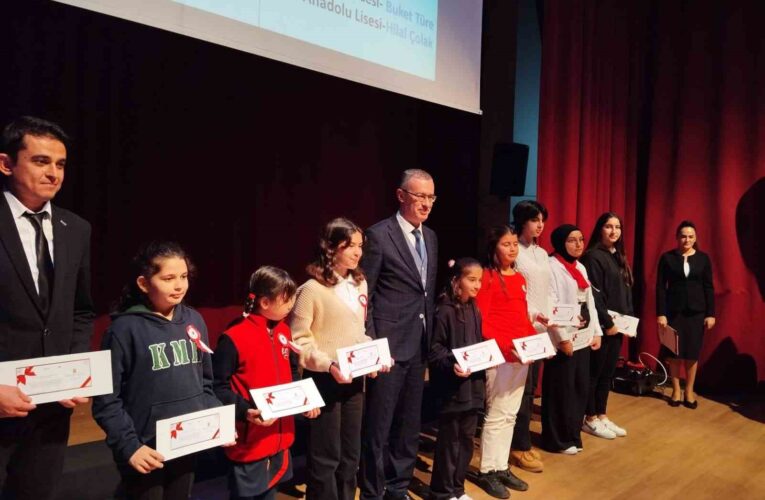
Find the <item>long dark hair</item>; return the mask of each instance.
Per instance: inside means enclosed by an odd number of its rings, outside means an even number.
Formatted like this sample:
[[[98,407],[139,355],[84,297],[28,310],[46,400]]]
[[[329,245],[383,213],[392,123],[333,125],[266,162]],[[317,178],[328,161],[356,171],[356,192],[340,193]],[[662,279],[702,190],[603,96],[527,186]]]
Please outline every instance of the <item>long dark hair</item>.
[[[195,275],[196,269],[188,255],[178,243],[170,241],[152,241],[141,246],[131,262],[131,279],[123,288],[119,299],[113,308],[114,312],[123,312],[133,306],[138,305],[143,305],[151,308],[152,306],[147,296],[138,286],[136,281],[139,276],[143,276],[147,280],[160,271],[161,265],[161,260],[174,257],[185,260],[190,278]]]
[[[287,271],[273,266],[266,265],[258,268],[251,276],[249,281],[248,294],[244,306],[244,316],[258,312],[257,306],[260,298],[267,298],[270,300],[274,300],[280,297],[285,301],[290,299],[295,295],[297,288],[296,284]]]
[[[518,236],[522,235],[525,224],[530,220],[541,214],[543,222],[547,220],[548,216],[548,212],[545,206],[541,203],[535,200],[522,200],[514,206],[512,211],[513,217],[513,226]]]
[[[693,248],[697,250],[699,249],[698,242],[698,237],[697,232],[698,232],[695,225],[692,221],[688,220],[683,220],[678,224],[675,234],[676,239],[680,237],[682,229],[687,228],[692,228],[696,234],[697,238],[694,243]]]
[[[457,311],[457,319],[464,322],[464,314],[462,310],[462,304],[456,292],[456,282],[463,277],[465,273],[469,268],[476,267],[480,268],[481,264],[478,260],[470,257],[464,257],[457,260],[450,266],[449,270],[448,279],[444,286],[442,292],[439,296],[439,301],[443,302],[448,300],[454,305]]]
[[[496,256],[496,248],[500,240],[505,236],[509,234],[518,236],[518,232],[512,227],[506,224],[492,227],[488,232],[486,252],[484,259],[484,268],[496,273],[499,278],[501,288],[506,295],[507,293],[506,286],[504,281],[501,277],[501,271],[500,264]]]
[[[585,253],[588,253],[594,249],[599,248],[606,249],[602,242],[602,228],[610,218],[617,218],[621,227],[621,235],[614,245],[617,261],[620,267],[622,276],[626,284],[631,287],[634,283],[633,274],[627,259],[624,242],[624,225],[620,216],[613,212],[608,211],[600,215],[595,224],[588,242]]]
[[[355,223],[344,217],[334,219],[325,225],[319,237],[315,260],[307,266],[306,271],[309,275],[325,286],[331,287],[338,283],[338,279],[334,270],[335,258],[338,250],[350,245],[353,235],[358,232],[362,235],[362,242],[364,235],[362,229]],[[360,284],[365,279],[364,274],[360,267],[349,271],[356,284]]]

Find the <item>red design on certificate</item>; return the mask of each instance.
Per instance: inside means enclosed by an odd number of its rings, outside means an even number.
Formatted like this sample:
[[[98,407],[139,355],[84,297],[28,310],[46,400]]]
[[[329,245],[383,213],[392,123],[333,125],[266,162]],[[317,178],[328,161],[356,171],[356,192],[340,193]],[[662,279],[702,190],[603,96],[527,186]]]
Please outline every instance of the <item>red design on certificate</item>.
[[[168,419],[158,420],[156,424],[156,450],[168,460],[218,446],[235,441],[235,405],[227,405],[176,416]]]
[[[307,378],[296,382],[249,390],[256,406],[261,412],[261,417],[265,420],[303,413],[312,409],[324,406],[324,402],[312,378]]]
[[[538,334],[517,339],[513,339],[512,341],[522,363],[554,356],[555,350],[547,333]]]
[[[220,434],[220,414],[214,413],[215,414],[190,418],[185,418],[182,420],[176,420],[170,423],[170,436],[171,440],[170,447],[173,450],[178,450],[182,448],[213,440]]]
[[[0,384],[16,386],[32,399],[33,404],[41,404],[59,401],[76,397],[88,397],[105,394],[110,394],[113,390],[111,364],[111,351],[106,350],[65,355],[60,355],[0,362]]]
[[[467,371],[475,372],[487,369],[506,362],[495,340],[491,339],[486,341],[461,348],[456,348],[452,350],[456,360],[462,370]]]
[[[593,340],[594,336],[594,330],[591,326],[583,329],[578,330],[573,334],[571,339],[572,343],[573,351],[576,351],[590,346]]]
[[[92,380],[90,360],[86,358],[68,361],[16,368],[16,378],[17,386],[23,389],[24,393],[30,396],[40,395],[48,393],[89,387]]]
[[[343,348],[337,349],[337,358],[340,371],[346,377],[354,378],[360,376],[380,370],[384,366],[390,367],[392,363],[390,355],[389,346],[386,338],[379,339]]]
[[[19,373],[20,369],[17,369],[17,385],[22,385],[26,384],[26,377],[35,376],[34,367],[30,366],[23,369],[23,373]]]
[[[550,324],[557,326],[579,326],[578,314],[579,306],[576,304],[558,304],[553,307],[552,314],[550,320]]]

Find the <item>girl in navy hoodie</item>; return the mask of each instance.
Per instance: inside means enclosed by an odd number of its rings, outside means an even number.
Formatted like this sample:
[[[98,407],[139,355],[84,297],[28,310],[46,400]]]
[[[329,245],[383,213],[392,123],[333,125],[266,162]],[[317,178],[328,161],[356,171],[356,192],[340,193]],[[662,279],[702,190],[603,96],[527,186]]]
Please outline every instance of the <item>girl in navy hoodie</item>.
[[[212,366],[206,326],[199,313],[182,303],[193,267],[187,255],[178,244],[170,242],[152,242],[142,248],[132,262],[134,281],[126,285],[111,324],[103,337],[102,348],[111,350],[114,393],[94,398],[93,416],[106,433],[106,439],[122,476],[127,497],[131,499],[163,498],[168,499],[187,499],[193,484],[195,461],[193,454],[164,463],[162,455],[155,450],[156,421],[221,405],[212,391]]]
[[[296,284],[285,270],[269,266],[263,266],[255,271],[250,279],[248,297],[245,304],[243,317],[230,326],[220,337],[213,360],[215,379],[214,391],[224,404],[236,404],[237,443],[225,450],[232,464],[229,482],[231,499],[253,499],[262,500],[276,498],[276,485],[291,478],[292,467],[289,449],[294,441],[294,420],[291,416],[263,421],[248,392],[252,389],[283,384],[298,380],[297,374],[298,360],[289,327],[283,321],[295,304]],[[316,418],[320,413],[318,408],[302,414],[308,418]]]
[[[473,455],[473,441],[478,421],[479,412],[483,410],[485,397],[485,370],[473,373],[469,370],[462,371],[451,350],[482,342],[481,317],[474,300],[481,286],[482,266],[477,260],[470,258],[461,258],[452,266],[450,279],[441,297],[436,313],[433,337],[429,354],[430,383],[437,398],[439,411],[439,424],[430,489],[432,500],[446,500],[450,499],[467,500],[464,485],[467,469]]]

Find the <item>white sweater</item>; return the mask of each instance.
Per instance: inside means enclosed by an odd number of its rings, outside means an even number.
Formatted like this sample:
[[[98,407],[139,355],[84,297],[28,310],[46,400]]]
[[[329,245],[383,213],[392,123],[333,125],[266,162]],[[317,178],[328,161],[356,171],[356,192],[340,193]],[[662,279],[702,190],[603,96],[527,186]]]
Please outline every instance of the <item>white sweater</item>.
[[[594,328],[594,336],[603,336],[598,317],[591,285],[583,291],[579,289],[575,280],[556,257],[549,257],[549,264],[551,272],[551,287],[553,304],[578,304],[586,301],[590,317],[589,327]],[[551,338],[555,346],[564,341],[570,340],[578,328],[572,326],[551,328]],[[578,261],[575,265],[589,283],[585,266]]]
[[[356,307],[354,311],[337,295],[333,287],[324,286],[313,278],[298,288],[295,306],[289,318],[289,324],[292,331],[292,339],[300,348],[300,365],[312,371],[327,372],[332,362],[337,360],[336,349],[350,346],[371,340],[365,333],[365,325],[364,310]],[[364,280],[359,286],[359,294],[367,295],[367,284]]]
[[[544,249],[533,243],[527,246],[520,242],[519,247],[519,253],[516,259],[517,270],[525,277],[527,289],[527,299],[530,311],[541,313],[549,318],[552,313],[551,290],[551,274],[548,254]],[[546,327],[535,321],[534,326],[539,334],[547,331]]]

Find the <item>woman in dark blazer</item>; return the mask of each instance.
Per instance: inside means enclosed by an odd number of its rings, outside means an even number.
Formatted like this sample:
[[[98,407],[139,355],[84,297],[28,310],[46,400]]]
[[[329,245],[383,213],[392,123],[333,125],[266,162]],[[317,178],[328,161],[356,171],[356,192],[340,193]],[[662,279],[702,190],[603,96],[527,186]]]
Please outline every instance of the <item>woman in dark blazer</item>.
[[[683,403],[687,408],[695,409],[698,404],[694,390],[698,361],[703,339],[704,331],[712,329],[715,323],[714,312],[714,292],[711,261],[706,254],[698,250],[695,225],[689,221],[682,221],[676,230],[677,248],[663,254],[659,260],[656,288],[656,305],[659,328],[666,328],[668,324],[679,333],[679,351],[676,355],[662,345],[662,356],[667,358],[672,379],[673,391],[669,404],[676,407]],[[685,366],[686,376],[685,395],[682,401],[679,378],[681,363]]]

